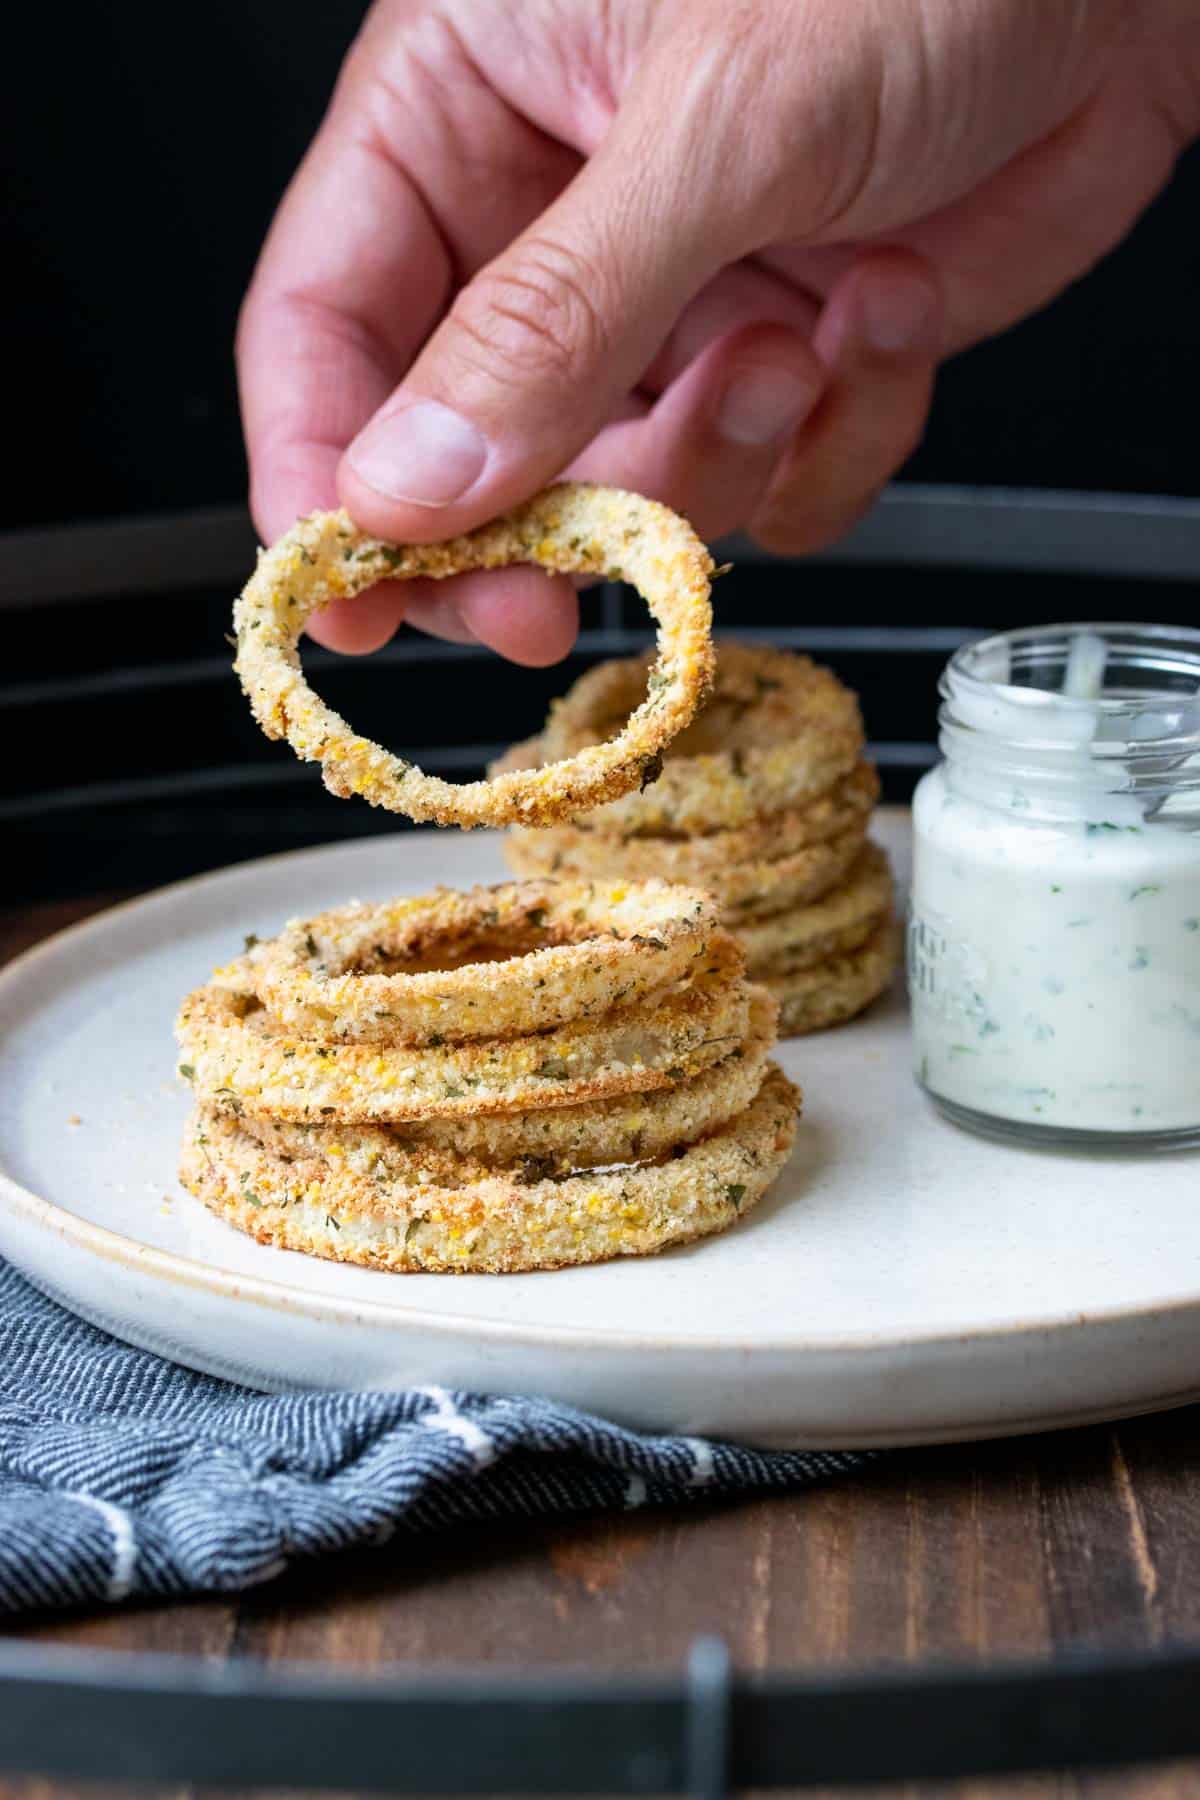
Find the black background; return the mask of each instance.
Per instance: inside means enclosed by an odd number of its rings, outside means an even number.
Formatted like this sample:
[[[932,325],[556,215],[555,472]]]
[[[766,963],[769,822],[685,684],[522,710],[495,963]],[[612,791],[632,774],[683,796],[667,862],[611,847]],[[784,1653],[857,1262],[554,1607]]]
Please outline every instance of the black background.
[[[24,370],[37,378],[17,421],[9,420],[11,460],[3,507],[5,525],[191,506],[240,498],[245,486],[230,354],[236,310],[272,209],[320,117],[335,73],[364,9],[348,0],[298,7],[281,0],[243,0],[190,9],[125,0],[120,5],[23,6],[5,85],[7,279],[0,296],[13,380]],[[910,473],[928,479],[1197,493],[1193,385],[1200,291],[1200,165],[1194,155],[1127,245],[1043,316],[964,358],[944,376],[928,439]]]

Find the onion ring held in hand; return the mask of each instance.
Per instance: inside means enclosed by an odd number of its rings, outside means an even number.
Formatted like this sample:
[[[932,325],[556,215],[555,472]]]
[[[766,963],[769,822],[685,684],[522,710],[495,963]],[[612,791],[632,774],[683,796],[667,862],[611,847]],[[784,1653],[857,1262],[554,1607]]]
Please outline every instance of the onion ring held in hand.
[[[228,1115],[199,1113],[185,1136],[180,1176],[185,1186],[218,1214],[259,1241],[323,1257],[404,1272],[425,1270],[506,1272],[558,1267],[649,1253],[726,1228],[759,1199],[781,1169],[794,1141],[798,1092],[773,1064],[748,1108],[717,1132],[664,1161],[529,1183],[504,1175],[478,1176],[469,1171],[460,1185],[367,1180],[320,1162],[288,1162],[273,1154]]]
[[[460,1174],[465,1162],[493,1172],[513,1169],[525,1180],[656,1158],[692,1143],[724,1125],[748,1105],[758,1091],[775,1034],[777,1004],[764,987],[751,988],[748,1035],[719,1061],[677,1087],[566,1106],[468,1118],[416,1120],[392,1126],[291,1122],[242,1116],[242,1127],[272,1154],[333,1164],[366,1180],[446,1180]]]
[[[319,1043],[283,1030],[252,994],[250,979],[239,992],[236,963],[222,975],[222,986],[210,985],[187,997],[177,1020],[176,1033],[197,1096],[229,1111],[311,1122],[334,1116],[348,1122],[387,1122],[427,1117],[467,1118],[477,1113],[520,1111],[672,1086],[722,1058],[747,1035],[750,996],[741,949],[728,933],[717,931],[685,980],[634,1005],[617,1008],[594,1020],[570,1022],[535,1035],[434,1046]]]
[[[235,965],[234,983],[247,981],[281,1027],[326,1042],[435,1044],[534,1032],[636,1001],[682,977],[694,959],[703,955],[717,922],[714,905],[704,892],[654,881],[637,884],[534,880],[456,891],[444,888],[416,898],[352,905],[288,924],[279,936],[257,946]]]
[[[238,675],[258,723],[269,738],[285,738],[302,760],[320,762],[327,788],[418,819],[463,826],[549,823],[625,794],[656,777],[664,748],[689,723],[708,692],[712,677],[710,582],[713,560],[686,522],[659,504],[617,489],[563,482],[483,528],[440,544],[392,545],[361,534],[344,511],[310,515],[264,553],[234,609]],[[649,676],[649,690],[615,737],[537,769],[515,769],[489,780],[458,785],[430,776],[355,733],[308,685],[300,665],[297,640],[311,613],[388,579],[443,578],[465,570],[534,564],[551,572],[600,574],[627,580],[642,594],[658,626],[658,658]]]

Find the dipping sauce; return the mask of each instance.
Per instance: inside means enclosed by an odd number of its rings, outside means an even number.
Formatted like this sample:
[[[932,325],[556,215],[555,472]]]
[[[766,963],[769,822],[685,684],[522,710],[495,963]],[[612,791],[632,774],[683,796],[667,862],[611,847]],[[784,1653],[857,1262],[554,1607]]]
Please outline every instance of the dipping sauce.
[[[1200,1142],[1200,702],[1200,633],[1156,626],[1049,627],[990,639],[956,653],[942,678],[942,764],[922,780],[914,801],[915,855],[908,955],[917,1080],[957,1123],[1029,1140],[1162,1148]]]

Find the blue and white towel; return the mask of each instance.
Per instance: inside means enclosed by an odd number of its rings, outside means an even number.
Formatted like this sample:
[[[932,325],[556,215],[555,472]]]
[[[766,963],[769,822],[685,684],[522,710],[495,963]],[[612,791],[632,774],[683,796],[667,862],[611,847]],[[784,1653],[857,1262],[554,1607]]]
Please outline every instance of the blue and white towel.
[[[12,1612],[156,1596],[235,1591],[269,1580],[299,1559],[385,1541],[397,1531],[419,1532],[512,1515],[558,1515],[796,1488],[856,1467],[861,1457],[829,1453],[764,1453],[692,1438],[643,1436],[546,1400],[478,1396],[427,1388],[391,1393],[306,1392],[265,1396],[174,1365],[77,1320],[0,1263],[0,1609]]]

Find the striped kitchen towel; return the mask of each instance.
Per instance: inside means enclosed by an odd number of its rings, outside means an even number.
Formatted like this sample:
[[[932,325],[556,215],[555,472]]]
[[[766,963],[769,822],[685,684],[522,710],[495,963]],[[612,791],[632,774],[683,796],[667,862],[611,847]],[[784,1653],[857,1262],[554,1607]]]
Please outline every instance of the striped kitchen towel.
[[[395,1392],[303,1392],[267,1396],[188,1370],[125,1344],[69,1314],[0,1263],[0,1608],[12,1612],[145,1597],[236,1591],[272,1579],[296,1560],[423,1531],[514,1515],[556,1516],[797,1488],[855,1467],[867,1459],[836,1453],[760,1452],[692,1438],[642,1435],[543,1399],[470,1395],[426,1388]]]

